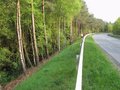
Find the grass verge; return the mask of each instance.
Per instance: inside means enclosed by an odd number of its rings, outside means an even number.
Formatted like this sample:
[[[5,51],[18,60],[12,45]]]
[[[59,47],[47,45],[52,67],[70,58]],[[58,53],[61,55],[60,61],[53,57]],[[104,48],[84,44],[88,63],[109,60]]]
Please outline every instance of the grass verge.
[[[89,37],[86,39],[85,46],[84,58],[83,73],[83,90],[119,90],[120,88],[120,73],[118,71],[113,65],[102,50],[97,46],[92,38],[93,37]]]
[[[79,54],[80,50],[80,41],[78,40],[77,42],[63,50],[63,51],[56,56],[55,56],[46,64],[41,68],[39,68],[39,70],[31,76],[15,87],[14,90],[74,90],[75,88],[77,72],[76,67],[76,63],[75,58],[76,60],[76,55]]]

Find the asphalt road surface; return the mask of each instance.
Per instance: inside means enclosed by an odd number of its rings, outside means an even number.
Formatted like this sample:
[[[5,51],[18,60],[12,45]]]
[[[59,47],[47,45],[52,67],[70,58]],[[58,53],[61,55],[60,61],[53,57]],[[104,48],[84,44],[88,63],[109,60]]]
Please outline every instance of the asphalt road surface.
[[[112,37],[108,36],[108,34],[97,34],[93,35],[93,37],[96,43],[105,51],[115,60],[120,64],[120,39],[119,39]]]

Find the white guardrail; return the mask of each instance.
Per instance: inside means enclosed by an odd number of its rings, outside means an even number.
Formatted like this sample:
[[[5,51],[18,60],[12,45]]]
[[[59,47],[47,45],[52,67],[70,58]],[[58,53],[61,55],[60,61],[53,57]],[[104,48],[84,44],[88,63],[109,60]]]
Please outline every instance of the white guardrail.
[[[83,59],[84,47],[84,43],[87,36],[91,34],[88,34],[84,36],[81,46],[81,49],[79,57],[79,61],[78,68],[77,78],[75,90],[82,90],[82,71],[83,63]]]

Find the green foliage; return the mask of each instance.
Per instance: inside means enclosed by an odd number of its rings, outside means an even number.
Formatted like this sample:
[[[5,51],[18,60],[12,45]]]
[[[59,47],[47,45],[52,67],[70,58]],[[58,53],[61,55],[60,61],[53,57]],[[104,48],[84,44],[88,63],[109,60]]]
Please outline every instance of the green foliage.
[[[113,30],[113,24],[112,23],[108,23],[108,32],[112,32]]]
[[[13,53],[11,53],[8,49],[4,48],[0,48],[0,83],[2,83],[2,84],[7,82],[14,78],[15,77],[11,75],[16,74],[15,72],[18,68],[18,66],[17,62],[15,62],[13,57]]]
[[[113,25],[113,34],[120,35],[120,19],[119,17]]]
[[[2,0],[1,2],[0,0],[0,13],[1,11],[0,16],[0,46],[5,47],[13,48],[12,47],[13,44],[11,43],[15,42],[16,38],[15,40],[15,27],[14,29],[15,25],[15,22],[14,24],[15,20],[15,15],[14,17],[15,10],[14,12],[15,8],[14,6],[15,4],[13,0],[6,1]]]
[[[16,0],[5,0],[0,1],[0,45],[0,53],[2,53],[0,56],[0,72],[1,74],[0,79],[1,81],[0,82],[6,82],[10,80],[12,77],[14,71],[17,73],[21,72],[21,67],[19,59],[17,38],[16,29]],[[82,3],[81,4],[81,0],[45,0],[45,18],[46,30],[48,42],[47,46],[49,51],[49,53],[50,55],[58,51],[58,33],[59,27],[58,23],[60,18],[60,24],[61,24],[60,28],[61,30],[60,35],[61,49],[65,48],[70,42],[70,24],[71,20],[74,20],[74,16],[80,12]],[[22,29],[23,41],[25,45],[28,55],[30,58],[31,62],[33,62],[32,57],[33,57],[32,53],[31,36],[32,27],[31,14],[31,0],[20,0],[21,23]],[[46,58],[46,48],[45,44],[46,44],[45,40],[44,31],[43,19],[42,6],[42,0],[33,0],[35,21],[35,25],[37,41],[37,45],[39,50],[39,56],[43,58]],[[77,37],[77,33],[73,35]],[[3,76],[4,78],[6,80],[3,80]],[[63,24],[64,22],[64,26]]]
[[[16,43],[17,45],[16,39],[17,41],[16,35],[16,31],[15,33],[16,27],[15,29],[16,24],[15,26],[16,18],[16,1],[14,0],[1,0],[0,3],[0,13],[1,11],[0,16],[0,83],[3,84],[4,84],[11,80],[16,76],[17,76],[18,71],[17,70],[21,68],[17,65],[19,64],[18,59],[17,47]]]
[[[82,3],[82,8],[80,12],[77,16],[78,24],[79,24],[81,29],[81,33],[97,32],[104,32],[104,28],[106,23],[102,20],[100,19],[95,18],[94,15],[90,14],[88,11],[88,9],[85,2],[83,0]]]
[[[112,33],[113,31],[113,24],[111,23],[106,23],[104,29],[105,33],[106,32]]]

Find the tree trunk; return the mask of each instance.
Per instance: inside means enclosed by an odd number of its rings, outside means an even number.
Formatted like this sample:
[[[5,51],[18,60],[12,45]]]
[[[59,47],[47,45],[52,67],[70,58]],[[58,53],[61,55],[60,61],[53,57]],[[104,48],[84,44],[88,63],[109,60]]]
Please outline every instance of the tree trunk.
[[[78,27],[77,22],[77,18],[75,21],[76,33],[75,32],[76,36],[77,38]]]
[[[47,33],[46,32],[46,28],[45,15],[45,11],[44,4],[44,0],[42,0],[42,8],[43,20],[44,32],[45,42],[45,46],[47,57],[49,57],[48,42]]]
[[[66,25],[65,18],[63,18],[63,32],[64,36],[66,32]],[[66,47],[67,46],[67,42],[65,37],[64,43],[64,47]]]
[[[38,65],[39,62],[39,58],[37,45],[36,39],[35,28],[34,13],[33,2],[33,0],[31,0],[31,4],[32,12],[32,28],[33,40],[33,45],[35,54],[35,58],[37,62]]]
[[[62,27],[64,27],[63,31],[65,32],[66,28],[66,24],[65,19],[64,17],[64,26]]]
[[[24,47],[23,47],[26,58],[27,61],[30,66],[30,67],[34,67],[33,66],[28,55],[25,44]]]
[[[26,72],[26,68],[24,55],[23,48],[22,35],[21,25],[21,21],[20,8],[20,0],[17,0],[17,30],[18,42],[19,50],[20,58],[23,70],[24,74]]]
[[[60,34],[61,30],[60,25],[61,27],[60,21],[60,17],[58,23],[59,27],[58,25],[59,29],[58,34],[58,46],[59,52],[61,50],[60,41]]]
[[[34,65],[36,65],[35,53],[34,49],[33,38],[31,30],[30,31],[30,36],[32,49],[32,53],[33,57]]]
[[[72,18],[71,20],[70,31],[70,44],[72,44],[73,40],[73,29],[72,22]]]
[[[30,66],[30,67],[34,67],[33,66],[30,60],[26,47],[24,33],[23,35],[23,41],[22,39],[23,43],[23,48],[26,59],[26,60]]]
[[[80,36],[81,24],[79,20],[77,21],[78,29],[78,36]]]

